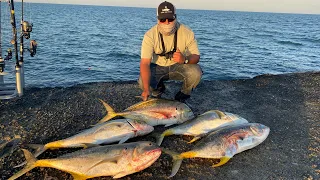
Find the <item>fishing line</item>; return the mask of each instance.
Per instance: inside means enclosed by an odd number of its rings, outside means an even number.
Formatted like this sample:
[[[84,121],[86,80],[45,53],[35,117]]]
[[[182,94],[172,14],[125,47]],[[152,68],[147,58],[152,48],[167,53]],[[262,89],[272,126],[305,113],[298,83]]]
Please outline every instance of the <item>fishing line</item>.
[[[10,1],[8,0],[0,2],[4,2],[6,7],[1,6],[1,19],[2,17],[1,26],[1,40],[6,39],[4,40],[10,39],[8,40],[12,39],[11,35],[10,37],[11,32],[10,27],[11,27],[10,16]],[[14,62],[10,60],[6,60],[6,72],[13,75],[15,74],[15,63],[11,63]],[[7,49],[5,52],[8,52],[8,48],[9,50],[10,48],[11,50],[10,41],[3,43],[1,41],[2,51],[3,49]],[[6,56],[6,54],[4,54],[2,55]],[[4,7],[4,12],[3,10]],[[10,45],[8,45],[9,43]],[[6,26],[3,26],[4,25]]]
[[[31,10],[32,5],[31,7],[31,2],[27,3],[29,7],[28,6],[29,10],[29,14],[30,22],[34,22],[32,20],[32,8]]]

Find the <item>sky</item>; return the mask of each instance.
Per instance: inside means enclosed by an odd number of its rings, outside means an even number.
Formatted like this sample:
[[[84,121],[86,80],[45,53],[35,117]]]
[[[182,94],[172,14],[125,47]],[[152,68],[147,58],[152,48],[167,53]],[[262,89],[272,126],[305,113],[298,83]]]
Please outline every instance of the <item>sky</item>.
[[[168,1],[174,4],[177,9],[189,9],[218,10],[241,11],[264,12],[296,13],[309,14],[320,14],[320,0],[172,0]],[[156,8],[163,0],[23,0],[26,2],[48,3],[61,4],[79,4],[92,5],[115,6],[138,7],[145,7]]]

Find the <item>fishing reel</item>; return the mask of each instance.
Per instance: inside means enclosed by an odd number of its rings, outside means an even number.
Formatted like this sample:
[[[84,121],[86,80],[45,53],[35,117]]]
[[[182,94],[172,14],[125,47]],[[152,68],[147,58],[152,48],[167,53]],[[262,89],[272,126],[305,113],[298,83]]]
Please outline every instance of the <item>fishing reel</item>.
[[[7,51],[7,54],[3,60],[2,56],[0,59],[0,75],[4,75],[5,73],[4,74],[5,65],[5,61],[12,59],[12,51],[10,47]]]
[[[4,60],[8,60],[12,59],[12,50],[13,49],[9,48],[8,47],[7,54],[4,59]]]
[[[32,57],[34,57],[36,55],[37,43],[35,40],[31,40],[30,42],[30,46],[28,50],[29,50],[31,58]]]
[[[4,72],[5,64],[4,59],[2,58],[0,58],[0,73],[3,73]]]
[[[31,25],[28,21],[24,21],[22,24],[22,33],[25,38],[28,39],[30,38],[30,34],[32,31],[33,24],[31,22]]]

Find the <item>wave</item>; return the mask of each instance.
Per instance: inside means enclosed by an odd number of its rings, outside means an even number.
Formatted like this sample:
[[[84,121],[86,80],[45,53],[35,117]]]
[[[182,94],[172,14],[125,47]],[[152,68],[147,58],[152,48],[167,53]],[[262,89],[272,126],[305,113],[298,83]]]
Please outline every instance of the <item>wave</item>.
[[[287,40],[282,40],[284,41],[277,41],[277,43],[284,45],[288,45],[299,46],[303,46],[303,44],[301,43],[291,41]]]
[[[111,52],[110,54],[109,52],[107,56],[109,57],[113,57],[119,59],[129,59],[127,60],[134,59],[140,59],[140,55],[138,54],[127,53]]]

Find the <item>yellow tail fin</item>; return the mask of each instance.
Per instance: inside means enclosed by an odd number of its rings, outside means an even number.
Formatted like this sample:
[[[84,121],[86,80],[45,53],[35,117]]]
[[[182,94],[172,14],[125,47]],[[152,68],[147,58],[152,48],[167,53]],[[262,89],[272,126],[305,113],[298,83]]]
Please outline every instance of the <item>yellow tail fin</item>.
[[[211,167],[218,167],[223,165],[227,163],[231,158],[229,157],[223,156],[225,157],[220,158],[220,162],[217,164],[215,164]]]
[[[27,165],[21,170],[11,177],[10,176],[9,180],[13,180],[18,178],[19,177],[23,175],[27,172],[31,170],[36,167],[37,167],[36,164],[37,159],[27,150],[26,149],[22,149],[22,150],[24,153],[27,163]]]
[[[105,102],[103,100],[99,99],[103,104],[107,111],[107,115],[98,122],[98,123],[102,123],[107,121],[119,115],[117,113],[116,114],[112,107]]]
[[[171,177],[175,176],[179,169],[181,165],[184,158],[179,154],[173,151],[162,148],[162,151],[165,153],[170,155],[171,157],[172,155],[173,161],[172,171],[169,177]]]
[[[165,136],[168,136],[173,135],[173,131],[171,129],[167,129],[169,130],[164,131],[160,136],[157,141],[157,145],[160,146],[162,143]]]
[[[34,157],[37,157],[48,149],[45,145],[37,144],[27,144],[27,146],[36,150],[34,154]],[[15,168],[20,167],[28,163],[27,162],[27,161],[24,162],[16,166],[13,167]]]

